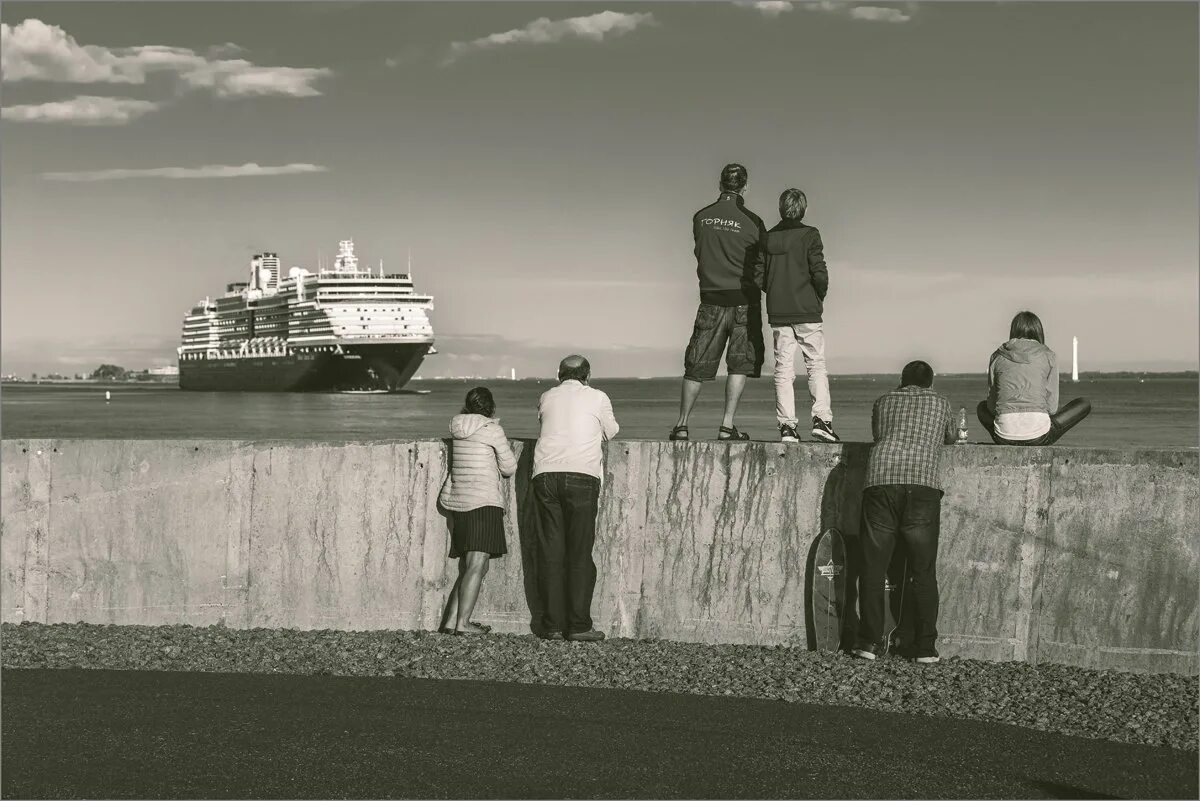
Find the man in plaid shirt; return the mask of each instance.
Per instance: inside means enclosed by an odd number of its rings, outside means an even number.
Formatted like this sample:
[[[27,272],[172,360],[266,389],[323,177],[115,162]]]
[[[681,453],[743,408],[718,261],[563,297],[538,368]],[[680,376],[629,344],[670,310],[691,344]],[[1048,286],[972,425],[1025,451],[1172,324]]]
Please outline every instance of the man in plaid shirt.
[[[939,447],[959,440],[948,400],[932,390],[933,370],[926,362],[914,361],[904,367],[900,387],[877,399],[873,407],[872,426],[874,441],[863,490],[861,535],[865,562],[860,582],[860,623],[853,655],[872,660],[880,653],[884,621],[884,580],[899,535],[907,548],[913,597],[915,610],[915,636],[911,656],[921,663],[935,663],[940,659],[935,649],[938,594],[935,567],[938,542],[942,491],[937,480]]]

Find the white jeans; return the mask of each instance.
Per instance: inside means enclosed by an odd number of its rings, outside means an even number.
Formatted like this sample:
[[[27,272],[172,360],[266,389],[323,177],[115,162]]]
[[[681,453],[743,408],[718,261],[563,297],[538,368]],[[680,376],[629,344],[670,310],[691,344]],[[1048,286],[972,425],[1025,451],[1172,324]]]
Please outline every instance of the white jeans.
[[[798,347],[803,356],[807,373],[809,394],[812,400],[812,417],[818,417],[828,423],[832,423],[832,413],[828,378],[825,361],[825,341],[821,323],[799,323],[791,325],[772,326],[775,361],[774,373],[777,419],[780,425],[797,426],[797,421],[793,383],[795,378],[795,355]]]

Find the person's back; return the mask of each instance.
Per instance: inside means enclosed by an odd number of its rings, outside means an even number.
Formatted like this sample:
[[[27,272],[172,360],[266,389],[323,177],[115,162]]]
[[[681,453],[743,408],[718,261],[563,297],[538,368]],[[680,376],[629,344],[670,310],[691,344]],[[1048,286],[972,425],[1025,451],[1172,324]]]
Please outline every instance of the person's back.
[[[466,511],[483,506],[504,506],[499,478],[513,475],[517,467],[517,462],[502,428],[497,420],[480,414],[464,413],[452,418],[450,428],[452,438],[450,474],[442,493],[442,505],[449,511]]]
[[[859,582],[859,628],[852,654],[871,661],[891,647],[891,633],[884,630],[884,590],[887,572],[897,541],[905,544],[915,617],[912,640],[903,646],[908,656],[926,664],[940,660],[935,647],[938,604],[936,565],[942,493],[938,479],[940,447],[958,441],[948,400],[932,389],[933,370],[925,361],[914,361],[904,366],[899,387],[876,400],[873,408],[872,423],[874,440],[862,494],[860,534],[863,561]]]
[[[766,238],[764,278],[768,323],[773,326],[822,322],[823,302],[828,286],[828,275],[823,256],[823,245],[818,228],[804,224],[798,219],[784,219],[769,231]]]
[[[957,431],[952,422],[953,416],[948,399],[932,389],[909,384],[890,391],[875,401],[872,414],[872,430],[875,444],[871,451],[864,486],[895,484],[916,484],[938,488],[937,474],[940,447],[957,441]]]
[[[596,578],[596,568],[592,555],[602,476],[602,442],[615,436],[619,429],[607,395],[588,386],[591,365],[580,355],[566,357],[559,366],[559,385],[543,394],[538,405],[541,429],[535,448],[532,475],[533,498],[539,521],[536,533],[536,572],[541,621],[534,633],[543,638],[595,642],[604,639],[604,634],[594,629],[590,611]]]
[[[611,403],[606,394],[574,379],[569,379],[544,393],[539,401],[540,433],[535,447],[533,475],[545,472],[571,472],[582,473],[600,478],[602,474],[602,443],[616,435],[619,428],[613,418]]]
[[[761,260],[760,244],[766,229],[760,217],[747,209],[740,193],[723,191],[717,201],[696,212],[693,217],[693,228],[701,302],[707,304],[725,307],[759,303],[759,292],[754,279],[756,269]]]
[[[840,440],[833,428],[833,417],[825,355],[825,334],[823,326],[823,305],[829,285],[823,242],[819,230],[802,222],[808,207],[807,197],[800,189],[792,188],[782,192],[779,200],[780,222],[766,234],[763,270],[759,280],[766,292],[766,304],[775,353],[776,416],[782,442],[799,442],[799,437],[794,388],[796,351],[800,352],[805,363],[812,406],[812,436],[820,441],[835,442]]]
[[[1058,374],[1055,354],[1050,348],[1033,339],[1010,339],[1000,346],[989,358],[989,405],[996,415],[1033,412],[1049,415],[1058,408]]]
[[[703,383],[715,380],[723,353],[726,364],[725,410],[718,431],[718,440],[746,441],[750,436],[736,428],[734,419],[746,379],[760,376],[764,355],[761,322],[761,294],[757,281],[761,270],[763,226],[761,218],[746,209],[742,196],[749,176],[744,166],[732,162],[721,169],[719,199],[694,214],[692,222],[700,301],[683,358],[684,370],[678,418],[668,437],[672,440],[690,440],[688,420]]]
[[[479,635],[489,632],[491,627],[471,621],[482,580],[488,571],[489,560],[506,554],[502,477],[512,476],[517,470],[517,461],[503,430],[495,416],[495,400],[487,387],[475,387],[467,393],[462,412],[451,419],[450,428],[452,436],[450,470],[438,498],[439,505],[449,513],[451,547],[449,557],[459,559],[459,575],[449,593],[439,629],[443,633]]]
[[[1056,355],[1045,343],[1045,335],[1041,319],[1031,311],[1021,311],[1010,322],[1009,337],[988,359],[988,396],[977,406],[977,416],[996,444],[1027,446],[1051,445],[1090,413],[1091,405],[1086,399],[1076,398],[1060,408],[1060,381]]]

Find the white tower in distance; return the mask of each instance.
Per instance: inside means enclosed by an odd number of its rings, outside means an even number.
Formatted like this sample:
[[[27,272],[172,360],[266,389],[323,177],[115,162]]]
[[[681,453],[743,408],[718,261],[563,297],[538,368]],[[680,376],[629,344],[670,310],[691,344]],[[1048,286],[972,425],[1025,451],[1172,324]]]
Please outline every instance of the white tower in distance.
[[[1073,355],[1072,378],[1072,382],[1078,382],[1079,378],[1078,367],[1078,336],[1073,336]]]

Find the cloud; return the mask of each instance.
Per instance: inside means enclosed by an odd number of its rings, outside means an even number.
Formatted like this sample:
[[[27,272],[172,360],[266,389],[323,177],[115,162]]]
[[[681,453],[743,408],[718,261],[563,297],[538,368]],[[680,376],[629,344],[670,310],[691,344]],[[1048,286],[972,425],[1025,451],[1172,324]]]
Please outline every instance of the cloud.
[[[815,0],[808,2],[801,0],[759,0],[753,3],[740,0],[734,4],[748,8],[752,8],[768,18],[775,18],[793,10],[798,5],[802,5],[805,9],[846,16],[852,19],[864,21],[900,23],[909,21],[915,8],[915,2],[906,3],[907,12],[891,7],[859,5],[841,0]]]
[[[874,22],[903,23],[911,19],[916,7],[916,2],[909,2],[905,4],[907,12],[894,7],[858,5],[840,0],[819,0],[815,2],[803,2],[803,7],[808,10],[843,15],[855,20]]]
[[[65,123],[81,125],[120,125],[160,108],[160,103],[136,99],[99,96],[78,96],[69,100],[36,104],[11,106],[0,109],[0,118],[11,121],[53,123]]]
[[[88,182],[137,178],[190,179],[207,178],[257,177],[324,172],[328,169],[315,164],[295,163],[278,166],[261,166],[252,162],[241,165],[209,165],[198,167],[168,167],[141,169],[112,169],[77,172],[49,172],[41,174],[44,179],[57,181]]]
[[[761,0],[752,4],[753,8],[769,18],[775,18],[784,13],[792,11],[794,7],[793,3],[788,0]]]
[[[870,21],[901,23],[909,21],[911,17],[898,9],[889,7],[857,6],[850,11],[850,16],[855,19]]]
[[[596,42],[603,41],[606,35],[620,35],[632,31],[641,26],[651,26],[657,24],[652,13],[628,13],[605,11],[593,15],[555,20],[543,17],[535,20],[524,27],[490,35],[465,42],[452,42],[450,52],[443,64],[451,63],[469,52],[519,44],[552,44],[568,39],[584,39]]]
[[[295,97],[310,97],[322,94],[312,85],[317,79],[329,75],[331,70],[319,68],[260,67],[244,59],[213,61],[183,73],[179,76],[189,88],[204,88],[213,90],[216,95],[221,98],[272,95],[281,95]]]
[[[212,46],[206,51],[207,55],[210,59],[215,59],[240,55],[246,52],[246,49],[232,42],[227,42],[221,45]]]
[[[243,58],[227,58],[244,51],[238,45],[227,43],[210,48],[206,56],[187,48],[154,45],[120,48],[80,44],[62,28],[30,18],[14,26],[0,23],[0,71],[5,82],[40,81],[80,84],[99,83],[143,85],[149,75],[157,73],[175,77],[183,89],[208,89],[221,98],[272,95],[307,97],[321,94],[314,83],[333,74],[328,68],[305,68],[261,66]]]

